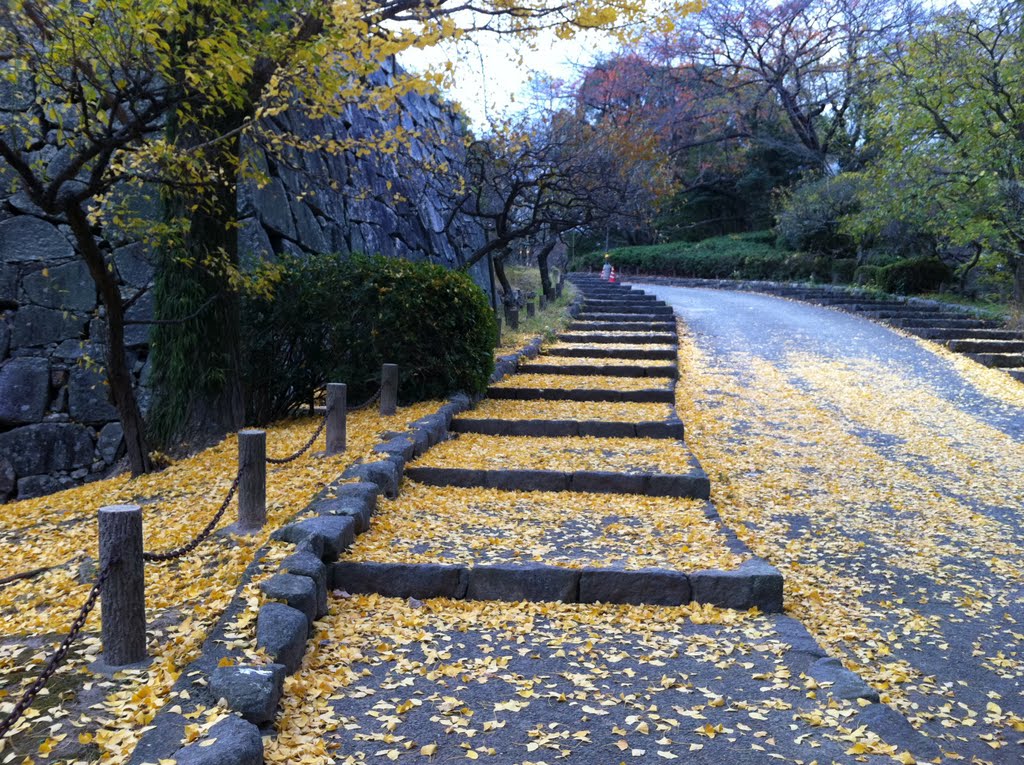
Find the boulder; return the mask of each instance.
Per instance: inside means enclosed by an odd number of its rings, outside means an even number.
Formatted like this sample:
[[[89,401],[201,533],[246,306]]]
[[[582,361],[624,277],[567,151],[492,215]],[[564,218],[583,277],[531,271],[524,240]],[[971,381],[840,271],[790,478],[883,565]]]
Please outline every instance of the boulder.
[[[0,426],[12,426],[40,422],[44,416],[49,397],[50,369],[48,360],[44,358],[28,357],[14,358],[0,366]]]
[[[62,235],[55,226],[39,218],[28,215],[21,215],[16,217],[0,222],[0,262],[15,263],[39,261],[70,260],[75,257],[75,251],[68,239]]]
[[[69,471],[91,465],[94,457],[94,445],[90,430],[83,425],[64,423],[40,423],[17,428],[0,434],[0,455],[8,460],[19,476],[32,476]]]
[[[43,307],[72,311],[85,311],[93,309],[97,303],[97,291],[86,264],[79,259],[63,264],[33,271],[23,278],[22,285],[28,301]]]

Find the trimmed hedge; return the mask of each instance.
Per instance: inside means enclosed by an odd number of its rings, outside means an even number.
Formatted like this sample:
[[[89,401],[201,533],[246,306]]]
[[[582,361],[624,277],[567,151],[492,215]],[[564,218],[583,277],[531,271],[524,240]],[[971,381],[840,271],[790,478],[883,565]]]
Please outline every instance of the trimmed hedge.
[[[703,240],[699,242],[674,242],[660,245],[620,248],[610,251],[614,265],[623,272],[691,278],[764,280],[771,279],[831,278],[831,260],[777,249],[773,246],[774,236],[769,232],[753,232],[744,234],[728,235]],[[600,270],[604,260],[604,252],[597,251],[573,257],[571,267],[578,270]]]
[[[399,398],[404,403],[442,397],[456,390],[483,393],[493,370],[493,351],[498,337],[493,312],[484,293],[467,274],[431,264],[379,257],[320,255],[281,258],[281,273],[272,297],[248,295],[242,305],[243,363],[250,422],[263,423],[282,417],[289,411],[312,400],[314,393],[328,382],[347,382],[349,403],[360,403],[377,391],[381,363],[397,363],[400,369]]]

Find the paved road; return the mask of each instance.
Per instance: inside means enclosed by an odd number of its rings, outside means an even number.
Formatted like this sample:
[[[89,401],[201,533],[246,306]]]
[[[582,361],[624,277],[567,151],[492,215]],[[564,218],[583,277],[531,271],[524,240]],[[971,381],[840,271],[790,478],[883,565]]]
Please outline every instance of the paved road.
[[[688,440],[712,477],[713,498],[725,518],[756,551],[784,570],[790,613],[805,622],[818,639],[864,677],[953,759],[997,763],[1024,763],[1024,386],[1015,389],[1000,372],[964,366],[912,339],[856,316],[772,297],[733,292],[638,285],[674,306],[690,332],[681,345],[680,414],[688,426]]]

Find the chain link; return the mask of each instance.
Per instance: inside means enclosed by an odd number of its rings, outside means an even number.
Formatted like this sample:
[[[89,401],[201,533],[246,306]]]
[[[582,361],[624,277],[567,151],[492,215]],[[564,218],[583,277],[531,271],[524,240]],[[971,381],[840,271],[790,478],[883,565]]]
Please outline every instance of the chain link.
[[[86,600],[72,624],[68,634],[47,662],[42,672],[25,691],[12,710],[0,724],[0,738],[4,737],[19,720],[51,677],[61,666],[75,640],[83,629],[89,615],[94,608],[109,572],[109,566],[104,566],[100,571]]]
[[[312,447],[323,431],[326,426],[330,410],[326,410],[324,415],[322,421],[315,431],[303,446],[297,451],[288,457],[278,458],[267,457],[266,461],[270,464],[280,465],[287,464],[296,460],[306,453]]]
[[[214,530],[230,504],[237,490],[240,479],[240,474],[236,474],[228,493],[214,516],[204,528],[193,540],[182,546],[162,553],[144,552],[143,559],[148,562],[165,562],[179,558],[191,552],[200,544],[207,539]]]
[[[377,390],[368,400],[363,403],[356,406],[347,407],[347,411],[350,412],[360,411],[369,407],[379,400],[382,390],[382,386],[377,389]]]

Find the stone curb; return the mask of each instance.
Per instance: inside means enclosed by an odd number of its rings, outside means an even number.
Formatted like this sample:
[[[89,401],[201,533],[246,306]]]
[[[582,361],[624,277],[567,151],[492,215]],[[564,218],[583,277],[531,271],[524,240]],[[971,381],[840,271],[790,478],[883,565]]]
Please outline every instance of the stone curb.
[[[494,470],[428,467],[407,467],[406,477],[424,484],[465,488],[490,488],[511,491],[570,491],[619,494],[643,494],[649,496],[708,499],[710,495],[710,482],[703,470],[697,467],[689,474],[628,474],[598,471],[582,471],[566,472],[542,470],[518,470],[502,469]]]
[[[782,574],[759,558],[743,563],[736,571],[709,570],[690,573],[661,569],[628,570],[595,568],[569,568],[538,563],[481,565],[407,564],[347,561],[329,564],[331,588],[355,594],[379,594],[391,597],[442,598],[480,600],[651,605],[671,606],[696,603],[736,610],[748,610],[754,606],[767,613],[781,613],[783,603]],[[709,580],[729,583],[730,589],[705,586]]]
[[[458,433],[476,433],[490,435],[545,437],[585,436],[619,438],[634,437],[684,440],[684,427],[681,422],[677,423],[652,421],[635,423],[631,422],[559,420],[516,420],[476,419],[468,417],[460,417],[452,421],[452,431]]]
[[[673,403],[675,399],[674,389],[645,389],[629,391],[592,389],[532,388],[523,388],[488,388],[488,397],[497,400],[547,400],[611,402],[656,403]]]

